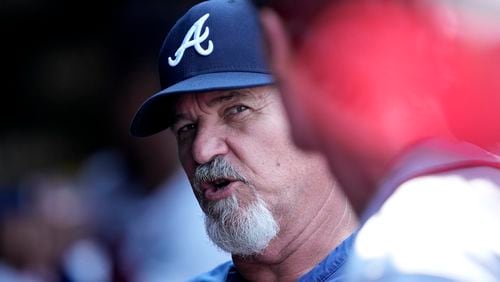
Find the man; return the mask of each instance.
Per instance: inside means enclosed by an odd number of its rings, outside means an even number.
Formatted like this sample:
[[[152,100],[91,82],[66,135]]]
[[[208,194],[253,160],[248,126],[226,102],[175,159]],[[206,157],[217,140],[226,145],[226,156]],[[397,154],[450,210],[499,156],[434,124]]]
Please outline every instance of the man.
[[[267,37],[270,61],[281,88],[291,121],[295,141],[304,148],[321,150],[328,156],[329,164],[357,213],[363,216],[363,223],[355,243],[355,254],[351,262],[347,281],[423,281],[427,280],[450,281],[499,281],[500,272],[500,157],[483,149],[498,145],[500,138],[498,83],[499,58],[497,28],[475,32],[477,27],[499,21],[493,5],[468,6],[481,13],[479,22],[464,22],[471,17],[470,10],[418,1],[309,1],[297,7],[292,1],[276,0],[267,4],[273,9],[263,8],[261,16]]]
[[[176,23],[167,36],[160,53],[159,65],[162,90],[144,103],[133,120],[131,131],[134,136],[148,136],[171,126],[177,140],[180,161],[191,183],[196,197],[206,216],[206,229],[209,236],[219,247],[232,254],[232,261],[222,265],[211,272],[197,278],[198,281],[284,281],[330,279],[340,279],[352,238],[351,234],[356,227],[356,219],[348,202],[329,173],[326,161],[318,154],[304,152],[295,147],[289,135],[289,126],[279,94],[273,84],[273,80],[265,63],[257,14],[251,4],[245,1],[212,0],[195,5]]]

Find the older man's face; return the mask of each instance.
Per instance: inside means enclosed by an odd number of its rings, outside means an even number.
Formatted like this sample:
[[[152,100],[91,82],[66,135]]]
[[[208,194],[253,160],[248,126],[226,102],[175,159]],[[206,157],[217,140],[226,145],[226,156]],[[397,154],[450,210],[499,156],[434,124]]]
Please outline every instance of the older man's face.
[[[191,182],[195,194],[206,216],[207,231],[212,240],[225,250],[234,254],[248,255],[261,252],[277,234],[283,217],[293,205],[299,201],[310,184],[308,172],[323,164],[322,160],[298,150],[293,144],[289,136],[289,125],[286,119],[280,97],[273,87],[260,87],[248,89],[221,91],[182,95],[177,105],[177,118],[172,128],[177,137],[180,160]]]

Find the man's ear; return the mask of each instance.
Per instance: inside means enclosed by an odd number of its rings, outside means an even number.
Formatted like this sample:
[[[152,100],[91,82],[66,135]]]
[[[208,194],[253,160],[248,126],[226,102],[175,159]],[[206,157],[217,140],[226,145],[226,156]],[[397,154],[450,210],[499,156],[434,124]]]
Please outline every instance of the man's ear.
[[[275,75],[278,79],[282,76],[287,75],[286,71],[290,63],[291,50],[288,35],[281,19],[274,10],[267,8],[263,8],[260,13],[261,22],[266,44],[267,50],[268,61]]]
[[[307,103],[309,95],[308,81],[305,79],[301,69],[295,67],[294,51],[282,20],[273,10],[265,8],[261,10],[261,21],[264,35],[267,43],[268,61],[271,67],[279,88],[287,113],[291,126],[291,132],[295,143],[301,148],[307,150],[313,150],[317,149],[317,139],[315,134],[312,117],[309,112],[311,109]]]

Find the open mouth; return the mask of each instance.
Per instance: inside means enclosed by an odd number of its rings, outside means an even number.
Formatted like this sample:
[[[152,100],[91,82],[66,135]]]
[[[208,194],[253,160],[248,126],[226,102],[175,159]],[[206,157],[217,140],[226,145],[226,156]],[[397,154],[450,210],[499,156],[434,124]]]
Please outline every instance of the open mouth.
[[[216,188],[217,189],[223,189],[228,186],[231,182],[230,180],[226,179],[218,179],[212,182],[211,181],[212,186]]]
[[[203,193],[204,197],[208,200],[219,200],[228,197],[232,194],[234,185],[231,185],[237,182],[237,180],[230,179],[226,178],[219,178],[212,181],[204,182],[201,186]]]

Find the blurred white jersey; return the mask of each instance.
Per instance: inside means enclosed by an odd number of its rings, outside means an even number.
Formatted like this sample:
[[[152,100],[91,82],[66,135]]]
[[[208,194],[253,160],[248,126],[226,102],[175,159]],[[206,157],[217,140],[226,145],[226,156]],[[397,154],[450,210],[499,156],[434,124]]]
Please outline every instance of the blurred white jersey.
[[[348,281],[500,281],[500,157],[467,143],[449,144],[435,140],[419,145],[402,159],[394,172],[381,187],[380,193],[369,209],[355,243],[355,254],[350,261]]]

